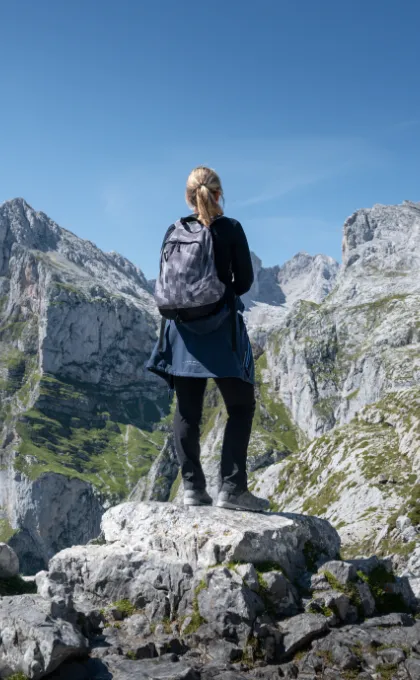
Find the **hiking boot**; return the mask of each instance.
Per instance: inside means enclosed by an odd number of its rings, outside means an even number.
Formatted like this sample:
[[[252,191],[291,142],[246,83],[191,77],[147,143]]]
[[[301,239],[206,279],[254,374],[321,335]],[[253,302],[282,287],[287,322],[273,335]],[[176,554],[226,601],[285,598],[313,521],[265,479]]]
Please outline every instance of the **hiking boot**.
[[[270,506],[269,501],[255,496],[251,492],[247,491],[237,494],[224,491],[221,491],[218,496],[217,503],[217,507],[235,510],[254,512],[265,512],[269,510]]]
[[[184,493],[184,501],[183,499],[184,506],[208,506],[213,504],[213,500],[207,492],[206,490],[185,490]]]

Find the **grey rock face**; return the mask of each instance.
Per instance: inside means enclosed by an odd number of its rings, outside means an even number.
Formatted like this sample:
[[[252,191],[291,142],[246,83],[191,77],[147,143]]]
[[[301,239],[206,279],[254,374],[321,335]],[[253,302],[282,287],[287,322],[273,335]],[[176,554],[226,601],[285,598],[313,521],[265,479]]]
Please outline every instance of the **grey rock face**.
[[[343,244],[343,267],[333,299],[341,302],[355,300],[360,304],[391,294],[420,292],[418,275],[420,259],[419,247],[420,229],[420,204],[407,201],[401,205],[393,206],[375,205],[372,209],[357,210],[344,224]]]
[[[0,578],[9,578],[14,576],[19,573],[19,561],[17,556],[13,549],[8,545],[4,543],[0,543]]]
[[[1,631],[0,654],[0,665],[5,673],[9,669],[8,675],[18,670],[28,677],[35,680],[42,677],[51,672],[67,659],[73,656],[81,656],[87,653],[87,640],[67,621],[51,618],[51,605],[40,597],[24,595],[20,596],[2,598],[0,602],[0,627]]]
[[[361,606],[363,609],[364,614],[368,617],[373,615],[376,609],[375,602],[369,587],[366,583],[362,583],[357,585],[357,589],[359,594]]]
[[[61,475],[47,473],[32,482],[23,478],[17,488],[18,495],[13,510],[13,523],[20,528],[10,540],[10,544],[20,555],[21,572],[26,573],[35,573],[44,567],[55,553],[72,544],[83,544],[99,534],[103,507],[98,496],[91,485],[79,479],[69,479]]]
[[[164,502],[169,500],[171,489],[177,476],[179,469],[179,465],[174,444],[173,434],[167,436],[165,443],[160,453],[153,464],[146,478],[142,478],[135,487],[131,493],[128,500],[133,502],[144,501],[159,501]]]
[[[252,258],[254,273],[254,282],[250,291],[242,297],[247,309],[256,303],[262,303],[274,306],[285,305],[289,307],[296,301],[301,299],[321,302],[333,289],[340,265],[333,258],[323,255],[312,256],[304,252],[300,252],[283,265],[269,268],[264,268],[260,259],[252,252]]]
[[[259,614],[263,613],[265,608],[262,599],[245,585],[239,577],[233,572],[223,567],[218,569],[210,570],[205,577],[205,587],[200,588],[197,598],[200,614],[219,634],[231,625],[235,626],[236,642],[243,646],[249,637],[253,623]]]
[[[252,254],[254,273],[254,283],[251,289],[243,298],[247,311],[246,317],[251,337],[264,347],[270,332],[277,330],[286,322],[287,313],[299,299],[320,303],[333,290],[339,270],[339,264],[330,257],[322,255],[311,256],[301,251],[281,267],[263,268],[260,259]]]

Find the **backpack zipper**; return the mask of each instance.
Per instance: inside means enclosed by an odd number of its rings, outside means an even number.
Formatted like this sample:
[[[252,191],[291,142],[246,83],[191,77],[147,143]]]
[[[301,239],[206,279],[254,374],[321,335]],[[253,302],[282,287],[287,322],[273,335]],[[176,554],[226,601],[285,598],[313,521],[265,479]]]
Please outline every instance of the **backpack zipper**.
[[[179,245],[184,244],[188,245],[191,244],[198,244],[201,248],[202,243],[199,241],[185,241],[173,240],[169,240],[165,242],[165,246],[170,244],[174,244]]]

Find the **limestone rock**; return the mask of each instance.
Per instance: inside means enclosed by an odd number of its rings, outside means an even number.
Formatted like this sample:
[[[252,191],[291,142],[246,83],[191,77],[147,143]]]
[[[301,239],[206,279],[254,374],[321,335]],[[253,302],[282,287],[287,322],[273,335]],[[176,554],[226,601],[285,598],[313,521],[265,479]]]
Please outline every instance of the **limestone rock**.
[[[200,676],[197,670],[191,665],[181,660],[174,660],[166,659],[154,660],[144,659],[140,661],[132,660],[115,654],[109,656],[102,660],[92,659],[83,664],[77,663],[72,663],[62,667],[58,673],[51,675],[51,680],[112,680],[157,680],[199,680]]]
[[[292,616],[298,613],[299,607],[299,598],[296,590],[287,578],[281,573],[277,571],[272,571],[261,574],[261,579],[266,597],[275,612],[276,616],[283,617]]]
[[[241,564],[235,565],[235,570],[243,580],[248,587],[255,592],[258,592],[260,588],[259,584],[257,571],[252,563],[247,564]]]
[[[24,595],[25,596],[5,597],[0,600],[0,628],[1,632],[0,653],[0,665],[4,670],[8,669],[12,673],[20,671],[29,678],[36,680],[51,672],[67,659],[73,656],[80,656],[87,653],[87,640],[69,622],[51,617],[51,605],[40,597]]]
[[[179,465],[175,449],[173,435],[171,434],[167,436],[164,446],[153,464],[147,476],[141,479],[131,492],[128,500],[133,502],[146,501],[168,501],[172,486],[177,476],[179,469]]]
[[[5,579],[15,576],[19,573],[19,561],[17,555],[11,547],[4,543],[0,543],[0,579]]]
[[[337,560],[333,560],[323,564],[322,569],[322,573],[327,574],[327,573],[331,574],[338,583],[342,585],[346,585],[350,582],[355,580],[357,575],[356,570],[353,564]]]
[[[305,556],[305,546],[310,545],[319,555],[332,556],[338,554],[339,546],[337,534],[329,524],[312,517],[306,517],[289,514],[257,514],[227,511],[216,508],[189,507],[178,507],[171,504],[147,503],[124,503],[107,511],[102,520],[102,529],[107,542],[118,541],[124,545],[134,546],[138,549],[164,555],[166,560],[174,559],[183,560],[191,564],[206,567],[223,562],[235,561],[248,563],[273,562],[279,565],[286,575],[295,576],[306,569]]]
[[[333,289],[339,268],[338,263],[330,257],[323,255],[312,256],[304,252],[300,252],[290,260],[280,267],[264,268],[261,261],[256,255],[252,254],[254,274],[254,282],[251,290],[242,297],[247,308],[256,303],[262,303],[272,306],[276,306],[285,304],[289,307],[299,299],[311,300],[317,303],[322,301]]]
[[[220,634],[230,626],[235,626],[236,634],[238,642],[244,645],[250,634],[253,623],[259,614],[263,613],[265,608],[264,603],[260,597],[244,584],[238,575],[223,567],[210,570],[206,575],[204,581],[197,594],[197,604],[201,617],[207,622]]]
[[[81,611],[88,611],[122,599],[128,599],[137,608],[145,611],[150,620],[187,616],[193,606],[196,589],[200,590],[199,604],[203,600],[204,607],[213,590],[219,592],[220,602],[224,602],[220,615],[225,615],[228,610],[228,599],[242,598],[241,617],[246,622],[251,618],[243,612],[250,610],[255,618],[260,603],[251,584],[245,584],[240,574],[233,569],[211,572],[207,572],[208,567],[252,560],[257,565],[268,561],[276,564],[293,578],[306,569],[304,547],[310,540],[313,548],[326,556],[331,556],[338,551],[337,533],[326,523],[312,518],[232,512],[213,508],[185,508],[169,504],[149,503],[138,504],[128,503],[111,509],[104,515],[103,526],[106,543],[102,545],[87,545],[61,551],[50,560],[49,573],[41,572],[37,578],[38,589],[42,596],[67,602],[70,609],[74,604]],[[201,593],[202,576],[212,578]],[[215,621],[219,610],[216,606],[212,611]],[[201,618],[207,617],[200,611]]]
[[[283,650],[284,656],[289,656],[307,645],[310,641],[323,634],[328,631],[328,624],[325,617],[317,614],[300,614],[290,619],[280,626],[284,634],[283,643]]]
[[[330,294],[319,305],[309,299],[296,302],[272,323],[268,323],[264,344],[265,353],[259,361],[272,401],[287,410],[295,427],[312,442],[298,453],[294,452],[282,461],[253,475],[255,492],[272,498],[273,507],[291,511],[302,511],[328,518],[339,527],[343,543],[355,555],[378,550],[386,543],[391,545],[419,543],[416,527],[405,524],[403,530],[390,528],[387,520],[397,512],[406,518],[417,502],[416,498],[408,499],[404,489],[410,474],[414,485],[418,475],[416,456],[419,444],[420,365],[419,361],[420,237],[420,204],[406,202],[399,206],[375,206],[371,209],[357,211],[344,225],[343,264]],[[394,452],[381,461],[381,450]],[[264,337],[264,323],[261,319],[260,336]]]
[[[357,589],[360,599],[361,606],[363,609],[364,615],[368,617],[373,615],[376,609],[375,602],[370,589],[367,583],[357,583]]]

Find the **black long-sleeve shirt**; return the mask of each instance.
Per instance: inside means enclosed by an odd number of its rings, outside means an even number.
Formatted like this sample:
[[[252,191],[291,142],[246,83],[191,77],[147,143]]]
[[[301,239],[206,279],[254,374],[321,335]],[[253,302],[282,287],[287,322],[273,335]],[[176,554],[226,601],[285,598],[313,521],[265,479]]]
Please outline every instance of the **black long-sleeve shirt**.
[[[232,287],[236,295],[240,296],[248,292],[252,285],[254,277],[250,252],[246,236],[241,224],[235,219],[222,216],[215,219],[210,226],[213,242],[215,263],[219,279],[228,287]],[[183,222],[197,220],[195,214],[182,219]],[[164,241],[166,241],[174,226],[172,224],[165,235]]]

